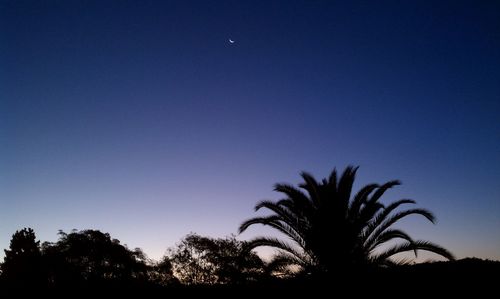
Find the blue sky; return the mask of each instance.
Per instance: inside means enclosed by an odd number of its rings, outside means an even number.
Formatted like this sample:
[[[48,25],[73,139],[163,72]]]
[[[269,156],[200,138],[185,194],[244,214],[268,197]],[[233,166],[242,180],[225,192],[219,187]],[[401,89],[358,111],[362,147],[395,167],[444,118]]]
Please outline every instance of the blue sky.
[[[263,198],[278,199],[271,189],[276,182],[299,183],[299,171],[307,170],[321,179],[335,167],[342,169],[348,164],[360,165],[357,186],[401,178],[403,185],[387,193],[386,201],[409,197],[436,214],[438,225],[428,224],[425,219],[411,218],[400,225],[413,235],[440,243],[458,255],[500,259],[500,134],[500,7],[498,3],[469,1],[385,1],[379,2],[307,1],[1,1],[0,10],[0,248],[7,248],[12,232],[26,226],[33,227],[41,240],[54,241],[58,230],[96,228],[110,233],[131,247],[142,247],[152,258],[157,258],[189,231],[218,237],[236,232],[239,223],[253,215],[253,205]],[[251,229],[241,239],[268,232],[264,229]]]

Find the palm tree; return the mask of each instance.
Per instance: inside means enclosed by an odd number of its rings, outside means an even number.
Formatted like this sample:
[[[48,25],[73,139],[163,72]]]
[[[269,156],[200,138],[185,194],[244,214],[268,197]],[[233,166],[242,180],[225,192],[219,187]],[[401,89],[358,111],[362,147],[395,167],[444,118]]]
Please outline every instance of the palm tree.
[[[350,269],[371,266],[384,266],[393,264],[391,257],[399,253],[410,251],[424,250],[438,254],[450,260],[454,259],[453,255],[445,248],[427,241],[413,240],[406,232],[391,227],[401,219],[412,214],[421,215],[433,223],[436,217],[428,210],[417,208],[396,212],[399,207],[406,204],[415,204],[414,200],[402,199],[385,206],[379,201],[386,190],[400,184],[397,180],[388,182],[382,185],[372,184],[365,186],[351,199],[351,192],[358,167],[349,166],[338,179],[335,168],[328,178],[319,182],[311,175],[305,172],[300,173],[304,181],[298,188],[288,184],[275,184],[275,191],[283,193],[286,197],[276,202],[266,200],[258,203],[255,207],[255,211],[265,208],[271,211],[272,215],[252,218],[242,223],[239,229],[240,233],[244,232],[248,227],[257,224],[269,226],[286,235],[292,242],[285,242],[279,239],[270,237],[258,237],[249,242],[250,249],[262,246],[270,246],[279,249],[280,254],[275,257],[273,264],[279,266],[294,264],[309,272],[331,272],[335,270]],[[401,239],[405,242],[390,246],[386,243],[395,239]]]

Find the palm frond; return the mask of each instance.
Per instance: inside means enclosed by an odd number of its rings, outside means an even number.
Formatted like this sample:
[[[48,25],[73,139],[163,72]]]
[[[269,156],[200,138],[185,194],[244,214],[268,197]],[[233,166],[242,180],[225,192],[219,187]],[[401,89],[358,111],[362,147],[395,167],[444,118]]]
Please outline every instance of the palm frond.
[[[384,231],[401,219],[407,216],[414,214],[423,216],[433,223],[435,219],[434,215],[429,211],[425,209],[411,209],[402,211],[395,214],[385,220],[375,229],[373,231],[370,235],[367,235],[367,243],[371,242],[372,239],[376,238]]]
[[[304,215],[304,211],[296,208],[293,204],[288,205],[289,201],[277,202],[277,203],[269,201],[260,201],[256,206],[256,210],[263,208],[267,208],[275,214],[282,217],[282,221],[292,227],[298,232],[302,231],[307,228],[308,224],[307,219]]]
[[[269,270],[274,271],[285,271],[286,273],[286,267],[293,265],[299,266],[299,267],[303,268],[307,267],[307,265],[303,260],[299,259],[293,255],[285,253],[286,252],[280,252],[280,253],[274,256],[267,266]]]
[[[299,187],[307,191],[308,192],[310,201],[317,207],[319,203],[320,198],[318,193],[319,185],[317,181],[312,175],[307,172],[303,171],[301,175],[305,183],[299,184]]]
[[[279,231],[291,239],[301,247],[304,248],[306,247],[306,238],[305,233],[308,229],[305,227],[301,227],[302,222],[299,222],[295,225],[291,225],[283,220],[283,215],[269,215],[271,216],[258,217],[252,218],[246,221],[240,226],[239,233],[241,233],[247,229],[250,225],[259,224],[269,226]]]
[[[272,221],[277,220],[281,220],[281,218],[277,215],[270,215],[272,216],[267,216],[257,217],[251,218],[243,222],[240,226],[238,230],[239,235],[240,234],[242,233],[252,225],[257,224],[267,225]]]
[[[347,210],[353,185],[358,167],[348,166],[344,171],[339,180],[337,190],[337,200],[340,200],[340,206],[343,211]]]
[[[291,185],[282,183],[279,183],[274,185],[274,191],[280,192],[286,194],[289,198],[294,199],[299,199],[299,198],[304,201],[308,200],[307,196],[299,189]]]
[[[375,184],[371,184],[367,185],[360,190],[355,196],[351,203],[350,207],[349,208],[349,214],[351,218],[353,218],[359,216],[359,211],[363,203],[367,201],[368,197],[375,189],[379,187],[379,185],[374,183]]]
[[[372,196],[366,202],[361,212],[362,215],[361,218],[366,220],[371,218],[376,213],[377,209],[373,208],[376,207],[375,203],[377,203],[381,197],[388,189],[400,184],[400,181],[396,180],[393,180],[388,182],[377,188]]]
[[[335,168],[334,168],[330,175],[328,179],[328,185],[330,185],[332,189],[336,192],[337,190],[337,172]]]
[[[276,248],[284,251],[292,255],[298,259],[304,261],[310,260],[310,257],[305,253],[298,250],[291,245],[276,238],[268,237],[259,237],[248,241],[247,245],[247,249],[253,249],[257,247],[267,246]]]
[[[395,186],[400,185],[401,185],[401,182],[398,180],[393,180],[384,184],[378,188],[370,199],[370,200],[375,202],[379,200],[384,193],[389,189]]]
[[[381,210],[385,208],[385,207],[382,203],[371,201],[367,201],[363,206],[363,207],[359,213],[359,215],[356,220],[356,226],[363,226],[370,222],[371,219]]]
[[[276,184],[273,190],[278,192],[283,193],[287,196],[289,201],[292,202],[295,210],[306,210],[310,209],[311,203],[310,199],[308,198],[306,194],[299,189],[287,184]]]
[[[382,224],[390,214],[391,213],[401,205],[406,204],[413,204],[417,203],[413,200],[407,199],[403,199],[397,201],[390,204],[386,207],[379,213],[375,215],[375,216],[364,228],[363,234],[362,238],[366,240],[373,232],[376,228]],[[362,222],[363,224],[366,222]]]
[[[439,245],[426,241],[422,241],[418,240],[420,241],[408,242],[394,246],[379,254],[372,257],[372,262],[379,263],[399,253],[410,251],[422,250],[431,252],[444,257],[449,260],[453,260],[455,259],[452,253],[447,250]]]
[[[379,246],[387,242],[397,238],[403,239],[410,243],[411,243],[415,242],[413,240],[408,234],[401,230],[397,229],[389,229],[391,230],[386,230],[382,233],[375,239],[373,240],[371,244],[365,244],[365,246],[369,252],[371,252],[377,248]],[[416,248],[415,250],[415,255],[417,255]]]
[[[277,215],[282,216],[284,221],[289,222],[293,225],[293,223],[297,222],[297,218],[300,216],[296,214],[292,210],[293,207],[289,207],[270,201],[261,201],[256,205],[255,209],[256,211],[262,208],[266,208],[271,211],[275,213]]]

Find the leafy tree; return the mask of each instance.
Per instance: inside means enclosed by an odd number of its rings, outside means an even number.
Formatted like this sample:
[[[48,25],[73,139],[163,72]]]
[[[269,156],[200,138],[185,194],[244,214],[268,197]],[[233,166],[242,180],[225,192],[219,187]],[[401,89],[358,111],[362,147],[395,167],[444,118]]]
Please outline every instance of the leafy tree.
[[[234,236],[216,239],[205,237],[192,233],[188,235],[178,244],[176,248],[170,250],[169,257],[173,264],[175,273],[181,282],[188,284],[240,284],[252,281],[263,275],[263,263],[259,257],[254,253],[246,250],[246,242],[236,240]]]
[[[11,238],[9,250],[4,250],[5,254],[4,261],[1,266],[2,274],[2,278],[7,282],[9,286],[16,286],[21,285],[28,286],[44,284],[44,282],[41,270],[41,258],[40,245],[36,238],[35,232],[30,228],[23,228],[23,229],[15,232]]]
[[[380,202],[381,197],[388,189],[400,184],[400,181],[391,181],[382,185],[370,184],[361,188],[359,192],[351,198],[351,192],[357,169],[353,167],[347,167],[339,179],[335,168],[328,178],[319,182],[311,175],[305,172],[301,174],[304,181],[298,188],[288,184],[277,184],[274,189],[286,196],[277,202],[265,200],[257,203],[255,210],[266,208],[273,213],[268,216],[256,217],[243,222],[239,228],[240,233],[255,224],[270,226],[288,237],[293,244],[269,237],[260,237],[249,241],[249,249],[261,246],[270,246],[279,249],[280,254],[273,260],[272,265],[278,267],[297,265],[307,273],[313,272],[328,273],[350,269],[359,269],[374,266],[389,265],[393,263],[390,258],[399,253],[410,251],[424,250],[432,252],[451,260],[454,256],[445,248],[427,241],[413,240],[406,232],[391,227],[401,219],[412,214],[421,215],[433,223],[436,219],[430,211],[418,208],[395,212],[402,205],[416,203],[412,200],[404,199],[385,205]],[[396,239],[403,239],[403,243],[390,246],[386,243]]]
[[[55,243],[43,243],[43,251],[49,274],[49,281],[54,285],[72,285],[76,284],[85,285],[107,282],[140,282],[147,281],[149,267],[146,262],[146,256],[140,249],[130,250],[125,246],[121,245],[119,241],[111,238],[109,234],[101,232],[97,230],[85,230],[81,231],[74,231],[68,234],[61,231],[59,234],[61,238]]]
[[[170,286],[179,284],[179,280],[174,276],[173,271],[173,265],[168,257],[163,257],[161,261],[158,262],[151,266],[148,272],[148,277],[149,281],[156,285],[163,286]]]

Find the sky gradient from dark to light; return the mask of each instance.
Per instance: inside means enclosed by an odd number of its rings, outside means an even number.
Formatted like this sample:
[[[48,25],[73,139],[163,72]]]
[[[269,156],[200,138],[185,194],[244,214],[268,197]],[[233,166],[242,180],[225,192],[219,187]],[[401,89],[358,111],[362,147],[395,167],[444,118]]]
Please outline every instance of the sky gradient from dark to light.
[[[272,189],[277,182],[299,183],[302,169],[322,179],[335,167],[340,170],[349,164],[360,165],[355,190],[368,183],[400,179],[404,184],[386,193],[384,203],[407,197],[435,213],[438,220],[436,226],[417,216],[402,221],[400,227],[416,238],[428,239],[446,247],[460,258],[470,256],[500,260],[500,1],[76,1],[1,1],[0,13],[0,248],[7,248],[12,234],[18,229],[31,226],[42,241],[56,241],[58,230],[95,228],[107,232],[132,248],[141,247],[151,258],[158,259],[189,231],[218,238],[235,232],[242,221],[253,216],[256,201],[281,198]],[[270,231],[256,226],[238,237],[243,240]]]

